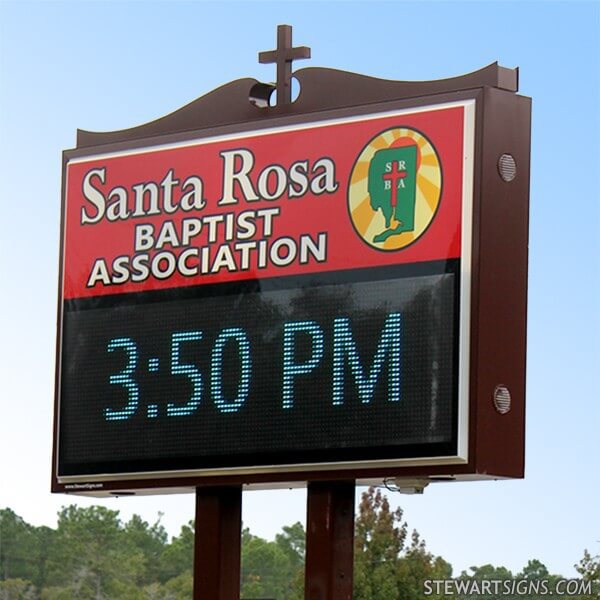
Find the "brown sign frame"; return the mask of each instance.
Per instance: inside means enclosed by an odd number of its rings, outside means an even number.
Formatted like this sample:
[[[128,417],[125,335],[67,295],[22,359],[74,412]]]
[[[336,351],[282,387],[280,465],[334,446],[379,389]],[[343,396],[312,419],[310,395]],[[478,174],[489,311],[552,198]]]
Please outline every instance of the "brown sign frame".
[[[302,89],[297,101],[270,107],[267,100],[274,87],[249,78],[231,82],[161,119],[129,130],[104,133],[78,131],[76,148],[63,153],[63,211],[60,228],[64,226],[66,164],[71,158],[90,154],[91,149],[112,152],[231,133],[242,133],[271,127],[468,100],[475,100],[475,140],[473,196],[473,239],[471,265],[468,460],[465,464],[311,470],[135,479],[108,478],[102,481],[61,483],[57,476],[59,370],[61,362],[57,361],[52,490],[96,496],[191,491],[200,486],[249,485],[256,487],[285,487],[313,481],[357,480],[360,484],[390,478],[460,479],[465,480],[524,476],[526,319],[531,99],[517,94],[519,73],[493,64],[477,72],[447,80],[424,82],[386,81],[331,69],[307,68],[294,73]],[[515,162],[516,172],[503,173],[503,155]],[[60,330],[56,350],[60,357]]]

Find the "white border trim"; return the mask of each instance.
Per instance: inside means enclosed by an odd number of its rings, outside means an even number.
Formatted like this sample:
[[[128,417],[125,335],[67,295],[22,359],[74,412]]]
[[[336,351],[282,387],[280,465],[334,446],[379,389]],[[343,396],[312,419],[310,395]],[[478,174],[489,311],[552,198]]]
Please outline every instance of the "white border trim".
[[[469,447],[469,411],[470,355],[472,266],[473,228],[474,161],[475,149],[475,99],[464,102],[463,165],[462,214],[461,233],[461,271],[460,294],[459,333],[459,376],[458,393],[459,399],[457,451],[459,456],[468,462]]]
[[[120,157],[235,140],[317,128],[340,124],[381,119],[388,117],[464,107],[463,148],[463,175],[461,231],[459,339],[459,357],[457,454],[452,456],[317,463],[301,463],[192,470],[140,472],[129,473],[62,476],[58,475],[60,427],[60,397],[58,404],[56,451],[56,465],[57,481],[61,484],[88,482],[141,480],[264,474],[276,473],[281,474],[308,471],[404,467],[419,466],[459,465],[468,463],[469,429],[469,407],[471,276],[473,220],[474,157],[475,153],[475,116],[476,100],[469,100],[445,103],[321,121],[314,123],[269,128],[230,135],[213,136],[201,139],[122,151],[96,154],[72,159],[67,162],[65,173],[65,213],[63,239],[65,239],[68,214],[66,203],[69,165],[94,161],[99,159]],[[62,327],[64,299],[61,297],[61,324],[60,331],[58,391],[61,385],[62,351]],[[63,250],[62,279],[64,287],[64,258],[65,254]]]

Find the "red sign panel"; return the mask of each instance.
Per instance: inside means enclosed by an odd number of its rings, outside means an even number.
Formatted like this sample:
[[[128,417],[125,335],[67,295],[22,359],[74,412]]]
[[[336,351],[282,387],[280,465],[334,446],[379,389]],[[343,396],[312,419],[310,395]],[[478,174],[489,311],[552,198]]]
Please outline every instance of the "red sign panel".
[[[437,106],[278,128],[169,145],[72,159],[67,163],[63,295],[67,299],[147,291],[239,280],[421,262],[460,257],[466,126],[469,101]]]

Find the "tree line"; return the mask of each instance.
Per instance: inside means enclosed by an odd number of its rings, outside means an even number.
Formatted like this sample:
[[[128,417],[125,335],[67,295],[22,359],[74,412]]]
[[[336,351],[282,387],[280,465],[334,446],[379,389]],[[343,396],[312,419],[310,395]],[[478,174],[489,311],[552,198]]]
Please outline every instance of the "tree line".
[[[59,511],[57,528],[31,526],[9,508],[0,509],[0,600],[188,600],[192,598],[192,569],[195,524],[191,521],[183,526],[179,534],[170,539],[160,520],[150,524],[137,515],[125,522],[120,519],[119,512],[100,506],[84,508],[71,505]],[[354,600],[415,600],[427,597],[435,600],[449,597],[425,592],[424,581],[449,579],[452,575],[452,567],[445,559],[430,552],[416,530],[410,531],[400,508],[391,511],[387,497],[374,487],[362,493],[355,524]],[[262,539],[244,528],[242,537],[241,599],[300,600],[304,598],[305,530],[300,522],[282,528],[273,541]],[[460,575],[460,579],[499,580],[517,578],[557,581],[560,576],[551,574],[539,560],[530,560],[521,572],[514,574],[505,568],[488,565],[473,567]],[[597,583],[600,579],[600,558],[586,551],[576,568],[582,578]]]

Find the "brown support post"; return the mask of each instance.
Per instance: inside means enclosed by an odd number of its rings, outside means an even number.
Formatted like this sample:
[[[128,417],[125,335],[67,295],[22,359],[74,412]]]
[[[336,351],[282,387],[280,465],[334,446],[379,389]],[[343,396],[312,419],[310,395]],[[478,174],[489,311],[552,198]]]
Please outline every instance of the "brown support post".
[[[316,482],[308,484],[305,584],[305,600],[352,600],[353,591],[354,515],[355,481],[348,482]]]
[[[240,596],[241,525],[242,486],[230,487],[196,488],[195,546],[194,557],[194,600],[239,600]]]

